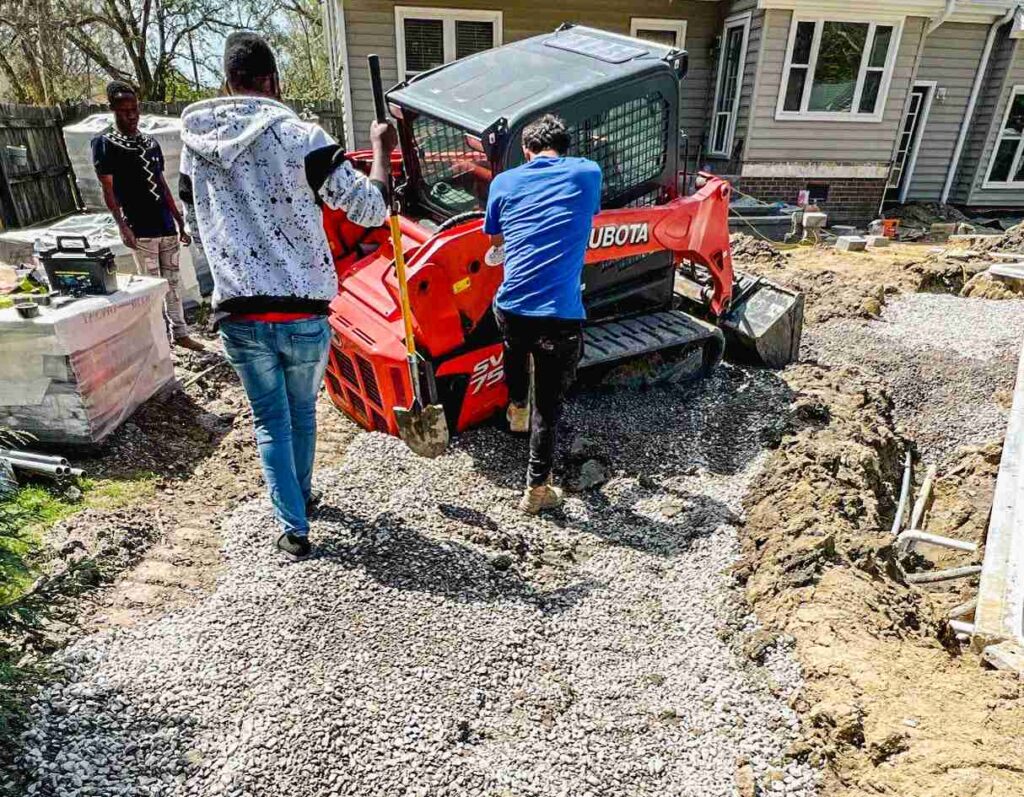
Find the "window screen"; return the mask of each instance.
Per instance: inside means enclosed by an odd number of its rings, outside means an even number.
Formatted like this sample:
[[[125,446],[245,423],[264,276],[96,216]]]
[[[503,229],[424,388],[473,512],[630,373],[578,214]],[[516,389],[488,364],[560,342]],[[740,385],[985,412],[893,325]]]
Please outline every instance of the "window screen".
[[[665,168],[669,138],[669,104],[659,93],[651,93],[641,97],[635,97],[592,116],[570,127],[571,142],[569,154],[592,159],[601,166],[603,177],[602,204],[613,206],[626,194],[653,181],[659,181]]]
[[[421,114],[412,121],[412,130],[416,145],[415,149],[422,185],[423,198],[448,216],[484,208],[492,173],[491,166],[485,154],[471,148],[467,143],[465,131],[428,115]]]
[[[459,59],[494,47],[494,27],[491,21],[473,21],[455,20],[455,58]]]
[[[407,76],[431,69],[444,64],[444,22],[439,19],[419,19],[405,18],[404,23],[405,57],[405,69]]]

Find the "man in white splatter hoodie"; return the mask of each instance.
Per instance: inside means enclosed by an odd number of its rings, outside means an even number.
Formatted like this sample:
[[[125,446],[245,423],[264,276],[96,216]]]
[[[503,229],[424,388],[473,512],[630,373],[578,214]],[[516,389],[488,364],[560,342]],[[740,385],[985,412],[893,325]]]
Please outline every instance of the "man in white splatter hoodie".
[[[316,433],[315,406],[329,351],[328,303],[336,294],[337,280],[321,220],[320,203],[345,210],[351,222],[368,227],[380,226],[388,214],[383,190],[397,136],[391,125],[374,123],[370,132],[374,156],[369,179],[352,168],[340,147],[318,126],[304,121],[280,101],[280,84],[274,54],[264,39],[248,31],[229,35],[223,57],[228,96],[189,105],[182,118],[181,196],[193,205],[214,281],[213,308],[222,318],[219,329],[228,359],[238,373],[251,404],[263,472],[281,529],[276,538],[277,548],[296,559],[310,554],[308,515]]]

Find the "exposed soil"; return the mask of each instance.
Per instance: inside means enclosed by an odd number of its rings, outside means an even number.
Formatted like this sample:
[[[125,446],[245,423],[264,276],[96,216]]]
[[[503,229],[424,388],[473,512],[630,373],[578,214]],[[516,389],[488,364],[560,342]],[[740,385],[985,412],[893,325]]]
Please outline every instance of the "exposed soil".
[[[806,291],[810,339],[834,339],[830,363],[802,363],[782,373],[795,396],[790,408],[791,428],[748,494],[743,556],[735,570],[758,617],[773,631],[793,637],[807,686],[795,704],[807,720],[808,734],[790,753],[828,764],[829,776],[821,793],[830,797],[876,794],[931,797],[1017,794],[1024,788],[1024,682],[1016,676],[983,669],[978,657],[963,650],[944,622],[951,607],[974,596],[977,582],[961,581],[926,589],[906,584],[902,570],[965,564],[964,555],[925,547],[901,560],[889,532],[906,448],[916,443],[900,425],[891,391],[899,389],[901,364],[898,357],[884,365],[861,356],[858,340],[835,335],[855,320],[876,318],[895,294],[916,291],[959,292],[980,259],[942,258],[925,246],[898,246],[880,252],[851,255],[816,249],[798,249],[771,278]],[[999,440],[956,450],[944,459],[925,526],[928,531],[983,543],[1002,444]],[[1007,407],[1013,371],[994,399]],[[918,407],[918,414],[943,413],[943,402]],[[956,369],[931,373],[925,380],[952,379]],[[935,428],[942,418],[921,418],[921,428]]]

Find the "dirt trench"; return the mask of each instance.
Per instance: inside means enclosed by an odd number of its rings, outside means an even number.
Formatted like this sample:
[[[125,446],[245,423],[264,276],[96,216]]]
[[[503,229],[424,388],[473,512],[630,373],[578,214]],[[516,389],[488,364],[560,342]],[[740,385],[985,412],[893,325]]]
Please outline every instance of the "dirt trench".
[[[906,584],[890,531],[905,450],[915,442],[902,437],[886,383],[878,374],[853,366],[804,362],[781,373],[796,397],[790,407],[790,429],[747,495],[742,557],[734,570],[748,601],[768,629],[792,637],[807,685],[793,704],[805,717],[806,735],[789,753],[826,766],[825,797],[879,794],[906,797],[958,797],[1019,794],[1024,788],[1024,681],[1013,675],[983,669],[977,656],[963,651],[944,622],[950,607],[974,595],[977,583],[962,582],[931,589]],[[806,291],[809,326],[847,318],[876,318],[893,295],[917,291],[958,293],[982,265],[937,257],[926,247],[898,247],[862,258],[815,249],[788,255],[782,267],[762,270],[769,277]],[[1001,447],[1001,440],[958,450],[940,473],[926,527],[932,532],[983,543]],[[928,552],[932,567],[950,566],[950,555]],[[907,566],[929,566],[922,559]]]

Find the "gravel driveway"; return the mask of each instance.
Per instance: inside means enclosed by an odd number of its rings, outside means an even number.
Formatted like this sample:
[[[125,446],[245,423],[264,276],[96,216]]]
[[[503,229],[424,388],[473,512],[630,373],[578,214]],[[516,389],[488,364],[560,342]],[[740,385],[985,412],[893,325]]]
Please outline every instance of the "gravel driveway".
[[[728,631],[753,630],[752,619],[736,612],[736,589],[724,571],[736,556],[739,503],[790,398],[776,375],[726,366],[700,387],[585,392],[569,405],[567,423],[588,439],[576,445],[605,462],[613,477],[602,489],[570,498],[563,514],[528,520],[512,509],[526,459],[526,444],[490,428],[463,435],[443,458],[432,461],[415,458],[396,440],[375,433],[358,436],[340,467],[317,474],[326,507],[313,527],[320,553],[304,563],[284,563],[268,546],[273,523],[265,501],[241,505],[225,523],[225,572],[207,600],[146,625],[85,638],[66,652],[67,677],[37,700],[21,763],[34,795],[388,795],[485,795],[498,797],[622,795],[732,797],[737,769],[746,759],[777,794],[813,795],[817,775],[801,763],[770,770],[794,738],[799,721],[786,703],[801,681],[786,649],[776,646],[761,667],[735,653]]]
[[[886,306],[879,321],[842,319],[806,329],[803,354],[829,364],[857,364],[880,375],[892,394],[896,421],[914,438],[925,462],[941,464],[959,447],[1003,439],[1024,330],[1024,300],[995,301],[939,294],[919,293],[899,296]]]

